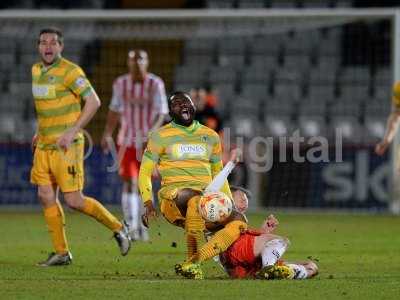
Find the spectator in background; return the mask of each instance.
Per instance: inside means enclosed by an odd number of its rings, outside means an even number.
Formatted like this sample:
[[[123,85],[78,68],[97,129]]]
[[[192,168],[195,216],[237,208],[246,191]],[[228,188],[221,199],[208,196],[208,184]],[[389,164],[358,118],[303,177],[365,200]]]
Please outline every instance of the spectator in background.
[[[216,109],[218,108],[219,104],[219,100],[217,96],[209,86],[205,88],[206,94],[205,98],[206,100],[207,105]]]
[[[102,146],[106,153],[110,150],[110,140],[119,120],[121,125],[117,141],[118,149],[118,159],[120,163],[120,168],[119,173],[123,181],[122,206],[124,218],[130,226],[129,233],[132,240],[148,240],[148,235],[147,228],[142,224],[141,217],[143,208],[143,204],[138,195],[137,180],[140,166],[139,159],[140,161],[147,139],[147,134],[161,126],[168,111],[164,83],[161,78],[147,71],[149,62],[147,52],[140,49],[128,51],[127,62],[129,73],[120,76],[114,81],[113,88],[113,93],[110,105],[105,128],[102,140]]]
[[[217,103],[215,96],[208,94],[204,88],[197,87],[190,90],[190,95],[196,107],[196,119],[202,124],[210,128],[219,133],[221,132],[223,124],[222,125],[222,120],[219,115],[215,108],[215,106]]]

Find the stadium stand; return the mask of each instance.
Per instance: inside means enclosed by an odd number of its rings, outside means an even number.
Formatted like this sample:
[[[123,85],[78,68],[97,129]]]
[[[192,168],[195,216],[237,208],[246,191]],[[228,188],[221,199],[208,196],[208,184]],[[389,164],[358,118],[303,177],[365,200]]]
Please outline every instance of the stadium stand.
[[[163,65],[153,64],[166,80],[168,90],[178,89],[187,91],[196,86],[208,86],[218,94],[220,101],[217,109],[225,118],[232,119],[232,113],[242,112],[243,104],[250,99],[255,106],[256,116],[251,120],[256,126],[269,128],[266,132],[284,132],[272,129],[283,123],[285,128],[304,127],[305,117],[319,117],[314,123],[324,130],[328,127],[336,126],[333,121],[345,117],[354,117],[358,122],[346,122],[365,131],[365,140],[370,141],[369,135],[377,137],[381,122],[389,109],[387,100],[390,96],[391,70],[383,64],[352,63],[345,57],[354,54],[344,51],[345,32],[349,27],[337,25],[318,28],[292,29],[281,32],[274,31],[246,36],[224,36],[220,38],[190,37],[175,41]],[[1,100],[3,107],[7,104],[5,98],[22,98],[11,106],[10,111],[24,111],[15,116],[16,124],[33,120],[33,109],[28,107],[30,91],[30,66],[36,59],[37,55],[32,49],[37,41],[28,34],[43,25],[30,26],[25,23],[18,27],[18,40],[7,40],[7,34],[16,30],[14,25],[6,23],[0,29],[0,87],[4,94]],[[94,39],[95,25],[78,23],[65,25],[64,31],[68,41],[64,52],[66,57],[84,66],[96,85],[101,86],[102,98],[109,99],[111,79],[124,67],[125,62],[118,60],[121,55],[115,53],[115,49],[125,50],[126,46],[106,39]],[[202,2],[204,8],[321,8],[350,7],[353,1],[337,0],[328,1],[316,0],[208,0]],[[68,1],[61,5],[48,1],[21,1],[4,1],[1,7],[24,8],[97,8],[108,7],[104,0]],[[11,125],[3,130],[12,140],[13,134],[7,134],[17,129]],[[95,127],[105,118],[102,114],[96,121]],[[254,23],[249,25],[261,28],[268,25]],[[4,76],[12,68],[11,76]]]

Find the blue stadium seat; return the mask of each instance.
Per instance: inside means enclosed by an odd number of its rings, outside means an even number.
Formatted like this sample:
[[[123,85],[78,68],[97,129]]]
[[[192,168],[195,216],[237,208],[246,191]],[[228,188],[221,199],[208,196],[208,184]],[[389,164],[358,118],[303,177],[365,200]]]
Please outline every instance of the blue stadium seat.
[[[235,84],[237,77],[237,73],[236,69],[232,66],[211,66],[209,70],[209,72],[208,79],[211,84],[228,83]]]
[[[250,65],[247,67],[257,66],[258,68],[262,68],[268,70],[272,70],[276,68],[278,64],[278,57],[276,56],[272,56],[261,54],[253,54],[253,55],[249,57],[250,61]]]
[[[248,97],[244,95],[239,95],[233,98],[232,97],[232,101],[230,105],[231,107],[231,114],[236,118],[237,115],[250,115],[254,117],[256,119],[260,111],[260,103],[259,98],[255,97]]]
[[[314,30],[306,30],[302,31],[297,31],[293,33],[284,36],[283,43],[285,55],[311,55],[316,45],[320,39],[320,35],[318,31]]]
[[[7,111],[0,111],[0,141],[4,142],[8,142],[13,141],[13,138],[16,133],[17,129],[17,123],[20,118],[19,118]]]
[[[264,8],[266,3],[265,2],[267,1],[263,0],[239,0],[238,3],[238,8]]]
[[[352,6],[352,0],[335,0],[333,4],[333,7],[340,8],[351,8]]]
[[[388,68],[381,68],[376,71],[373,81],[373,85],[374,95],[377,98],[385,98],[390,99],[392,92],[393,79],[392,75],[392,71]]]
[[[185,55],[189,54],[201,54],[205,55],[207,54],[213,56],[211,55],[215,52],[216,46],[216,39],[204,38],[196,38],[192,39],[189,39],[185,41],[184,48],[184,53]]]
[[[239,69],[243,67],[244,66],[246,62],[246,58],[244,54],[220,54],[218,57],[218,65],[223,66],[228,66],[235,67]]]
[[[359,143],[363,141],[363,127],[359,122],[357,117],[351,116],[334,116],[331,120],[330,128],[332,136],[334,136],[336,130],[340,132],[343,138],[343,142],[355,143]]]
[[[371,75],[368,67],[347,67],[340,72],[338,76],[339,90],[341,95],[345,98],[362,97],[367,98],[370,94],[371,89],[370,85],[371,81]]]
[[[309,81],[310,85],[323,85],[321,84],[330,85],[334,85],[336,80],[336,69],[325,69],[324,67],[320,66],[319,67],[311,69],[309,73]]]
[[[364,98],[355,98],[357,97],[347,98],[340,97],[335,99],[330,107],[329,112],[329,116],[333,117],[337,117],[348,116],[358,117],[362,116],[364,109],[363,104]]]
[[[224,8],[232,8],[235,1],[236,0],[207,0],[207,8],[213,9]]]
[[[273,89],[275,98],[286,100],[292,98],[298,100],[302,94],[303,83],[302,72],[296,69],[279,69],[275,74],[274,87]]]
[[[296,100],[300,99],[300,98],[302,94],[302,89],[300,83],[296,82],[290,82],[286,83],[282,82],[275,82],[274,89],[274,97],[275,97],[282,100],[294,99]]]
[[[208,66],[214,64],[214,58],[212,55],[208,54],[204,54],[198,53],[200,54],[195,53],[191,53],[184,56],[185,65],[197,65]]]
[[[300,1],[296,0],[271,0],[271,8],[296,8],[300,6]]]
[[[236,136],[241,136],[246,138],[250,138],[259,135],[262,129],[262,126],[260,126],[257,114],[257,103],[255,103],[246,99],[238,97],[233,101],[231,109],[231,116],[233,116],[231,124],[233,130]]]
[[[175,68],[174,79],[174,85],[188,84],[192,84],[193,86],[198,85],[202,85],[205,79],[206,70],[207,66],[205,65],[190,64],[188,65],[184,65],[178,66]]]
[[[366,101],[365,106],[365,118],[370,118],[374,117],[387,118],[391,110],[391,99],[390,97],[386,97],[384,98],[371,98]]]
[[[300,70],[308,73],[309,69],[310,69],[311,63],[310,56],[306,54],[297,55],[297,54],[289,54],[284,56],[284,60],[283,67],[286,68],[297,68]]]
[[[307,94],[309,99],[310,99],[318,101],[325,103],[330,102],[335,96],[335,86],[332,84],[328,84],[323,83],[319,84],[310,84],[308,88],[308,92]]]
[[[293,129],[293,125],[289,116],[281,115],[269,114],[265,116],[264,136],[279,137],[288,136],[292,134]]]
[[[313,137],[317,136],[328,137],[327,132],[327,127],[325,119],[323,116],[313,115],[299,115],[298,118],[297,128],[300,130],[300,136],[303,137]]]
[[[331,1],[323,0],[302,0],[302,4],[303,8],[329,8],[331,5]]]
[[[276,57],[276,59],[282,50],[283,39],[282,35],[275,34],[271,34],[269,35],[262,35],[255,37],[250,46],[250,54],[251,56],[256,55],[262,55]]]
[[[364,126],[365,130],[364,137],[364,141],[371,144],[371,143],[375,144],[383,138],[385,132],[386,122],[386,118],[383,116],[367,116],[365,117]]]
[[[235,67],[241,67],[245,64],[246,56],[245,56],[247,41],[245,38],[237,37],[228,37],[230,38],[225,38],[218,40],[218,61],[219,65],[229,65]]]
[[[272,98],[267,98],[266,100],[264,112],[265,115],[273,115],[281,117],[286,116],[284,117],[290,118],[297,109],[297,102],[295,99],[291,99],[283,101],[278,100],[280,99]]]
[[[242,93],[245,97],[254,98],[265,99],[269,94],[269,88],[267,83],[245,83],[242,87]]]
[[[261,63],[262,62],[258,63],[255,62],[247,67],[241,72],[242,74],[241,81],[242,79],[242,85],[251,84],[255,84],[253,83],[260,84],[269,85],[269,83],[271,79],[271,71],[273,68],[272,66],[267,64]]]
[[[325,117],[329,103],[332,98],[323,97],[315,98],[308,97],[301,100],[299,104],[299,108],[298,110],[300,115],[319,116]]]
[[[224,115],[228,113],[230,105],[235,97],[235,85],[232,83],[217,83],[219,84],[215,84],[211,85],[211,87],[215,92],[217,96],[220,101],[219,103],[219,107],[217,107],[217,109],[220,113]]]

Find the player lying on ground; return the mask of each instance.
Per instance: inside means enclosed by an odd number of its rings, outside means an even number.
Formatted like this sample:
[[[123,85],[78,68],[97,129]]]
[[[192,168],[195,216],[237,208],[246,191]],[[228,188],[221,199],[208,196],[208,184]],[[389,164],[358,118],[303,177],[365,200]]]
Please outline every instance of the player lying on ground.
[[[219,255],[219,260],[230,277],[235,278],[279,279],[286,278],[300,279],[311,278],[319,272],[317,266],[313,261],[295,262],[286,262],[280,259],[285,251],[289,243],[288,239],[272,234],[278,224],[277,219],[271,215],[265,221],[262,227],[257,230],[248,230],[241,235],[228,249]],[[232,193],[236,208],[242,213],[247,212],[249,191],[239,187],[231,187]],[[234,165],[231,160],[207,188],[208,191],[214,191],[219,189],[221,183],[228,176]],[[191,278],[196,267],[187,263],[176,265],[176,272],[184,276]],[[217,224],[205,223],[210,234],[218,228]],[[197,273],[202,272],[197,267]]]
[[[286,249],[289,241],[285,238],[274,234],[270,231],[260,230],[242,230],[236,240],[227,249],[219,248],[214,244],[214,251],[220,255],[220,260],[226,271],[232,278],[254,277],[257,272],[260,278],[273,279],[294,278],[294,269],[285,265],[276,265],[277,260],[282,256]],[[203,279],[203,273],[200,267],[200,261],[193,257],[181,264],[176,264],[175,269],[176,273],[188,278],[199,279]],[[231,223],[238,215],[243,216],[247,224],[247,220],[242,213],[234,209],[229,217],[225,220],[218,222],[206,222],[205,227],[209,233],[208,236],[209,240],[206,245],[213,241],[217,235],[221,234],[221,230]],[[244,212],[247,208],[247,198],[245,193],[241,190],[234,189],[234,198]],[[274,225],[271,218],[268,224]],[[207,192],[204,197],[209,195]]]
[[[265,221],[262,227],[257,230],[248,230],[244,233],[224,252],[219,255],[219,261],[231,278],[247,278],[270,279],[290,278],[297,279],[304,279],[314,277],[318,272],[318,267],[313,261],[295,262],[288,262],[281,259],[289,244],[288,239],[278,236],[273,233],[279,223],[277,219],[271,214]],[[247,204],[245,207],[243,199],[246,197],[244,191],[236,191],[232,189],[235,203],[243,208],[244,213],[247,209]]]
[[[211,234],[209,235],[210,239],[205,245],[210,244],[213,246],[214,253],[220,254],[226,252],[226,257],[224,254],[224,264],[229,275],[235,277],[240,276],[233,276],[235,274],[233,269],[239,269],[241,265],[239,264],[241,260],[250,261],[249,257],[253,259],[254,254],[253,249],[254,238],[250,238],[247,230],[243,228],[240,232],[239,236],[231,237],[235,239],[230,247],[222,248],[213,243],[215,236],[219,236],[229,225],[232,222],[238,219],[243,220],[247,225],[247,220],[243,213],[247,210],[248,204],[247,196],[242,189],[234,187],[233,195],[238,208],[233,209],[231,215],[225,220],[217,222],[205,222],[205,227]],[[266,233],[262,237],[258,239],[260,243],[267,243],[271,241],[276,241],[271,245],[269,245],[268,250],[270,253],[268,257],[268,261],[264,260],[264,264],[255,265],[251,268],[260,271],[261,267],[264,267],[263,272],[268,279],[279,278],[292,278],[294,273],[292,269],[285,265],[275,265],[276,261],[274,257],[278,256],[277,259],[283,254],[287,246],[287,239],[270,233]],[[175,266],[176,273],[188,278],[197,279],[203,279],[203,273],[200,266],[200,262],[195,256],[190,258],[185,262]],[[233,170],[235,163],[235,153],[233,153],[230,161],[218,175],[214,179],[205,190],[204,197],[217,192],[229,174]],[[243,238],[244,234],[248,237],[248,241]],[[242,250],[247,250],[247,253],[242,253]],[[237,262],[235,258],[241,259]],[[237,243],[238,238],[241,242]],[[248,251],[251,246],[251,252]]]
[[[199,248],[199,242],[203,237],[203,232],[205,228],[205,223],[198,211],[198,204],[204,190],[211,181],[222,169],[220,140],[217,133],[194,120],[195,108],[190,96],[181,92],[176,92],[169,99],[168,104],[172,121],[151,134],[141,164],[138,181],[140,194],[146,208],[146,219],[156,215],[152,202],[152,191],[151,176],[156,165],[161,175],[162,185],[158,194],[160,202],[160,209],[164,217],[172,224],[185,228],[187,243],[187,259],[194,262],[201,262],[217,255],[228,248],[239,236],[241,232],[247,229],[247,224],[243,215],[237,212],[230,220],[210,241]],[[221,185],[221,190],[226,194],[231,197],[229,186],[225,178]]]

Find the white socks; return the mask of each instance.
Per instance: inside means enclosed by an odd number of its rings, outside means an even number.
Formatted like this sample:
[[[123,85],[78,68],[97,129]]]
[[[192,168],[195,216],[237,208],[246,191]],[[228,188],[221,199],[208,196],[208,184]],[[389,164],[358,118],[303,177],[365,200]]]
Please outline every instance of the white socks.
[[[286,250],[288,246],[288,241],[283,239],[273,239],[266,243],[264,248],[261,253],[262,263],[262,267],[274,265],[278,260],[283,255]],[[285,265],[290,268],[294,270],[294,275],[293,279],[304,279],[308,278],[308,273],[304,265],[298,264],[290,263]]]
[[[282,239],[275,239],[271,240],[266,243],[264,248],[261,253],[262,262],[262,266],[265,267],[266,266],[270,266],[274,265],[283,254],[286,250],[288,245],[287,241]]]
[[[149,238],[147,228],[143,225],[141,217],[144,211],[143,204],[137,193],[132,193],[122,192],[122,207],[123,215],[125,220],[129,225],[129,234],[132,240],[136,240],[140,240],[139,239],[147,241]]]

